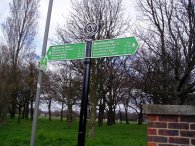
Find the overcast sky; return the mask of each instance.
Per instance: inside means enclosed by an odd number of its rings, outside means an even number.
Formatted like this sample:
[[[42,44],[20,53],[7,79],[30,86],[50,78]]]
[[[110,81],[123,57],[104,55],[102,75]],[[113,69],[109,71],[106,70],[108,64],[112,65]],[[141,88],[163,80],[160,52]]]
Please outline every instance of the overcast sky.
[[[58,24],[62,25],[65,20],[66,16],[67,17],[70,10],[70,0],[53,0],[53,6],[51,19],[50,28],[49,38],[51,39],[53,38],[55,34],[55,30]],[[39,10],[40,12],[39,25],[39,29],[38,34],[36,39],[37,45],[36,43],[37,49],[37,54],[39,55],[41,54],[41,50],[44,33],[45,26],[46,20],[47,12],[49,1],[50,0],[40,0],[40,6]],[[0,0],[0,24],[5,21],[5,20],[9,13],[9,2],[10,4],[11,0]],[[136,18],[136,11],[135,4],[134,0],[123,0],[124,4],[124,5],[126,8],[127,14],[134,19]],[[0,29],[0,38],[1,40],[3,36]],[[50,45],[49,41],[48,43],[48,47]]]

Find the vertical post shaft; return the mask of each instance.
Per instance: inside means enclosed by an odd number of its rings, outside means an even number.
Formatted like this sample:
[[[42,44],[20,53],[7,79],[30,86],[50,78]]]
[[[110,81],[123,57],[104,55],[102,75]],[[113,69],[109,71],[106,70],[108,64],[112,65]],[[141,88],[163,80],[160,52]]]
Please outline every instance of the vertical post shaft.
[[[34,110],[33,119],[32,127],[31,136],[30,146],[35,146],[35,140],[37,124],[38,115],[39,105],[41,90],[42,81],[43,75],[43,71],[39,70],[38,80],[37,84],[36,97]],[[46,50],[48,37],[50,22],[51,14],[52,10],[53,0],[50,0],[49,3],[47,17],[45,31],[43,43],[42,50],[42,57],[44,57],[46,53]]]
[[[85,66],[84,71],[83,86],[82,93],[81,103],[80,116],[79,126],[78,141],[78,146],[84,146],[85,142],[86,125],[87,115],[88,96],[89,88],[90,75],[91,55],[92,41],[91,37],[88,37],[88,39],[86,39],[86,57],[84,62]]]

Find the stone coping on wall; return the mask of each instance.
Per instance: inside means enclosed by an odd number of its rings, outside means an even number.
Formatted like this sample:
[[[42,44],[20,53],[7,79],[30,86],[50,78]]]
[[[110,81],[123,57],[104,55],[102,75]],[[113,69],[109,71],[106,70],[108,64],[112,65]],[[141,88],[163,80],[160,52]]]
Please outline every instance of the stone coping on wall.
[[[151,104],[147,104],[149,105],[144,105],[143,110],[144,108],[144,113],[147,114],[165,115],[183,115],[194,116],[195,114],[195,106],[191,105],[167,105]]]

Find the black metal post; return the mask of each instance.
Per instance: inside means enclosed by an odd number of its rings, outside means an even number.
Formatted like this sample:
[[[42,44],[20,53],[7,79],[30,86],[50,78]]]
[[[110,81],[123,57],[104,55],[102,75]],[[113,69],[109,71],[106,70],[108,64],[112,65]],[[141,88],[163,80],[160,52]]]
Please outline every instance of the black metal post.
[[[81,104],[80,115],[79,127],[78,138],[78,146],[84,146],[85,142],[86,125],[87,115],[88,96],[89,89],[90,73],[91,58],[91,54],[92,42],[91,36],[88,36],[87,40],[86,38],[86,57],[84,61],[85,66],[84,71],[83,85],[82,94]]]

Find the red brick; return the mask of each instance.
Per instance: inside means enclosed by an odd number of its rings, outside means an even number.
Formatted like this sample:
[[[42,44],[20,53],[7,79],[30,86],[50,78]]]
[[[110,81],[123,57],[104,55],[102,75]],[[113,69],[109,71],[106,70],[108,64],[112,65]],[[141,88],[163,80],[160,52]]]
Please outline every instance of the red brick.
[[[180,131],[180,135],[184,137],[195,137],[195,131]]]
[[[182,144],[189,144],[189,138],[173,137],[170,137],[169,139],[169,143]]]
[[[157,121],[158,117],[157,115],[147,115],[147,120],[150,122]]]
[[[180,119],[181,122],[195,122],[195,116],[182,116]]]
[[[157,130],[155,129],[151,129],[149,128],[147,133],[149,134],[147,135],[157,135]]]
[[[154,142],[167,143],[167,137],[157,136],[148,136],[148,142]]]
[[[195,130],[195,124],[191,124],[190,127],[191,130]]]
[[[187,123],[169,123],[168,126],[168,128],[177,129],[189,129],[189,124]]]
[[[170,136],[178,136],[179,134],[178,130],[169,130],[163,129],[159,129],[158,133],[159,135]]]
[[[178,116],[170,116],[163,115],[159,116],[158,120],[160,121],[171,122],[178,122]]]
[[[191,144],[195,145],[195,139],[191,139]]]
[[[167,123],[165,122],[149,122],[148,125],[149,128],[167,128]]]
[[[146,146],[157,146],[157,144],[155,143],[148,143],[148,145]]]

